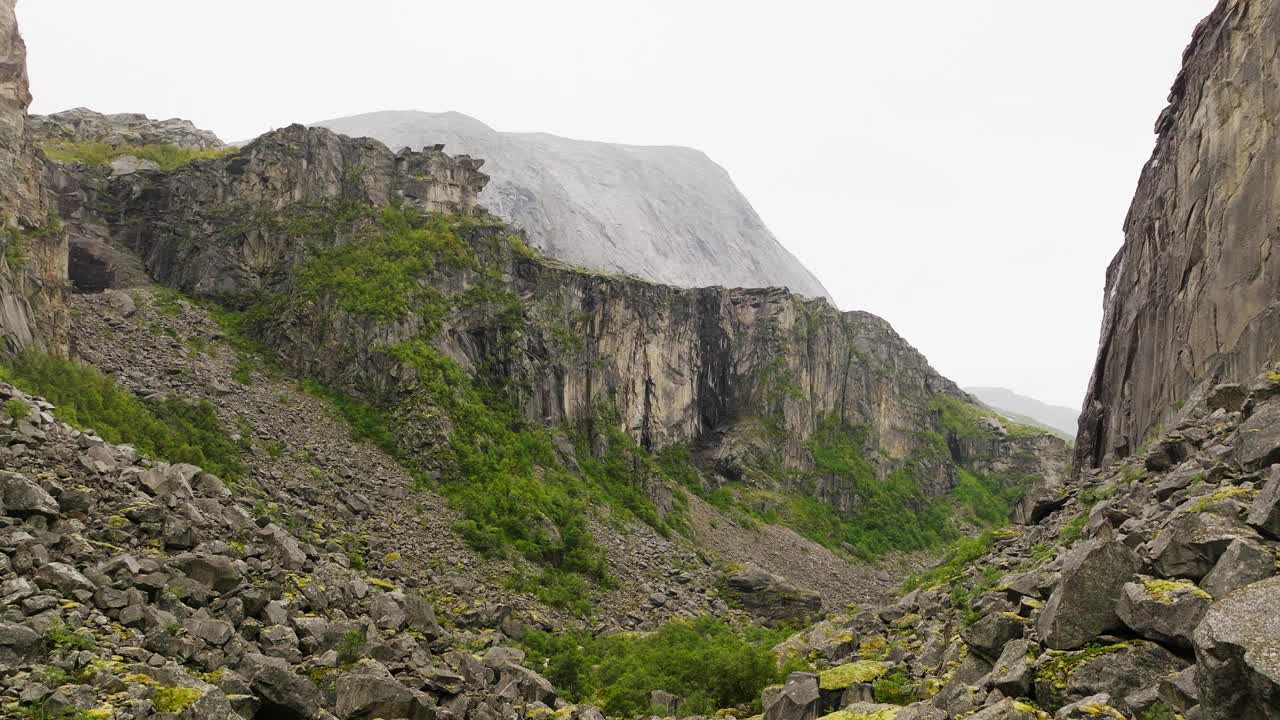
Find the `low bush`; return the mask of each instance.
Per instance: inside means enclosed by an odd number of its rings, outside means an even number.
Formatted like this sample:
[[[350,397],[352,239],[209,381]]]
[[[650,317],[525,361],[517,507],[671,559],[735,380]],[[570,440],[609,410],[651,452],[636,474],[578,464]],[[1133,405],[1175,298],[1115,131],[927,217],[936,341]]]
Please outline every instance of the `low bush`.
[[[632,717],[650,712],[649,695],[652,690],[665,690],[683,698],[680,715],[711,715],[718,709],[745,705],[758,713],[762,688],[780,681],[791,668],[780,668],[769,648],[786,637],[789,631],[737,626],[709,618],[669,622],[651,634],[623,633],[597,639],[582,630],[529,634],[523,641],[532,666],[541,672],[572,701],[598,703],[609,717]]]

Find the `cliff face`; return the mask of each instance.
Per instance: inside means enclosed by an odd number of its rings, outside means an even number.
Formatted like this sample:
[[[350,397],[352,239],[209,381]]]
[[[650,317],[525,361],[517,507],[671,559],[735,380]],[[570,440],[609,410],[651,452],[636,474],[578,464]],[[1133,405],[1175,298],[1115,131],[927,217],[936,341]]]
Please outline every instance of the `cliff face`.
[[[463,266],[440,265],[422,279],[451,305],[431,343],[474,376],[499,378],[528,418],[552,424],[587,422],[603,402],[618,411],[618,424],[649,449],[690,442],[729,479],[739,479],[761,455],[786,470],[811,470],[808,444],[823,421],[864,429],[868,449],[883,474],[908,462],[934,495],[950,489],[955,454],[928,452],[945,432],[937,405],[938,397],[970,401],[882,320],[862,312],[843,313],[780,289],[683,289],[576,269],[531,254],[510,227],[478,214],[460,230],[481,261]],[[302,261],[318,250],[348,245],[358,236],[357,209],[407,199],[421,210],[473,216],[485,177],[469,157],[450,158],[435,148],[394,156],[379,143],[296,126],[265,135],[234,156],[196,163],[171,173],[143,172],[104,181],[98,200],[116,243],[137,253],[157,281],[243,307],[269,296],[291,300],[265,326],[266,338],[294,370],[395,407],[412,394],[413,371],[388,353],[388,347],[420,338],[428,321],[421,312],[392,320],[357,317],[329,296],[300,297],[297,276]],[[996,434],[963,452],[966,462],[1058,478],[1065,472],[1065,449]],[[800,488],[848,507],[847,490],[819,484]],[[520,321],[510,328],[493,310],[498,298],[519,310]]]
[[[1206,389],[1222,381],[1246,381],[1280,354],[1280,253],[1273,252],[1280,216],[1280,197],[1273,178],[1280,153],[1273,120],[1280,111],[1280,100],[1273,91],[1280,77],[1276,54],[1280,36],[1280,4],[1271,0],[1223,0],[1199,26],[1184,56],[1184,65],[1157,125],[1158,145],[1143,171],[1125,226],[1125,243],[1107,271],[1105,310],[1098,357],[1080,421],[1076,458],[1080,467],[1096,467],[1132,452],[1181,410],[1202,403]]]
[[[806,297],[830,297],[819,281],[777,241],[725,171],[700,152],[688,148],[621,145],[573,140],[543,133],[502,133],[460,113],[379,112],[317,123],[351,137],[370,136],[394,149],[442,143],[451,151],[486,158],[493,180],[479,198],[488,210],[524,229],[532,243],[552,257],[595,269],[632,274],[650,281],[686,287],[786,287]]]
[[[0,350],[11,352],[25,347],[37,347],[58,352],[66,348],[67,320],[64,292],[67,269],[66,238],[51,210],[44,184],[47,169],[43,158],[32,142],[26,111],[31,101],[26,68],[26,48],[18,30],[14,8],[16,0],[0,0],[0,241],[5,249],[0,264]]]
[[[129,145],[168,144],[197,149],[214,149],[223,147],[222,141],[212,132],[198,128],[190,121],[181,119],[153,120],[144,115],[131,113],[106,115],[84,108],[76,108],[45,116],[33,116],[28,119],[34,134],[41,141],[93,142],[114,145]]]

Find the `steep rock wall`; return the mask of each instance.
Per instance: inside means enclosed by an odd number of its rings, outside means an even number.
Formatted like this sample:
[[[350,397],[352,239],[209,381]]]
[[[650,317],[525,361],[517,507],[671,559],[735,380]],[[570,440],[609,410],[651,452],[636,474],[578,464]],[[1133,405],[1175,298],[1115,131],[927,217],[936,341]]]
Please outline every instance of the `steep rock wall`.
[[[1280,113],[1280,97],[1274,91],[1280,81],[1280,3],[1273,0],[1223,0],[1197,28],[1166,108],[1157,122],[1157,147],[1144,169],[1125,226],[1125,242],[1107,272],[1105,311],[1098,357],[1080,421],[1076,465],[1093,468],[1134,451],[1183,407],[1195,405],[1211,385],[1227,380],[1245,382],[1280,353],[1280,253],[1272,252],[1280,223],[1280,199],[1275,178],[1280,152],[1274,121]]]
[[[0,352],[11,352],[30,346],[58,352],[66,349],[68,321],[65,299],[65,279],[67,275],[66,237],[55,218],[51,217],[52,208],[44,184],[46,173],[53,172],[32,142],[26,111],[31,101],[26,65],[26,48],[18,30],[14,0],[0,0],[0,242],[5,247],[0,263]]]
[[[927,451],[943,429],[934,401],[941,396],[970,400],[881,319],[862,312],[843,313],[780,289],[684,289],[574,268],[524,252],[516,231],[482,214],[469,223],[466,240],[484,257],[480,267],[441,267],[425,281],[455,300],[482,291],[516,297],[527,322],[510,334],[499,333],[492,313],[460,301],[444,320],[434,344],[474,375],[500,375],[527,417],[551,424],[589,419],[602,401],[617,409],[621,426],[649,448],[696,442],[731,476],[740,462],[732,439],[767,451],[785,469],[809,470],[808,443],[822,420],[833,420],[866,429],[868,450],[883,473],[910,460],[930,491],[945,492],[953,484],[948,459]],[[378,143],[295,126],[264,136],[234,156],[198,162],[172,173],[142,173],[109,179],[96,204],[107,214],[115,242],[138,253],[156,280],[238,305],[292,289],[298,265],[319,243],[343,245],[355,237],[341,228],[344,208],[418,197],[420,209],[464,214],[474,210],[474,189],[485,180],[469,157],[450,158],[436,149],[395,156]],[[412,371],[391,359],[385,348],[421,336],[422,317],[377,322],[342,311],[331,298],[321,297],[272,319],[268,339],[289,365],[301,373],[395,405],[412,386]],[[1014,456],[1039,458],[1030,471],[1056,478],[1065,471],[1065,445],[1038,455],[1026,440],[994,436],[971,457],[976,465]],[[818,486],[807,490],[839,500],[840,488]]]

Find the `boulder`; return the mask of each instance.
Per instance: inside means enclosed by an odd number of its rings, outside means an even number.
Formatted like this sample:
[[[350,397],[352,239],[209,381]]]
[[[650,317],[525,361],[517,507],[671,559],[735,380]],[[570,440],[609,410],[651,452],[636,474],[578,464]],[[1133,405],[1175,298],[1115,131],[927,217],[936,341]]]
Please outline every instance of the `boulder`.
[[[1155,686],[1163,678],[1186,668],[1190,664],[1158,644],[1144,640],[1135,640],[1106,646],[1094,646],[1074,652],[1047,652],[1035,662],[1035,698],[1046,709],[1056,709],[1101,693],[1110,695],[1113,705],[1123,713],[1134,710],[1127,703],[1127,698],[1136,691]]]
[[[1209,573],[1230,544],[1238,538],[1256,539],[1258,535],[1254,531],[1231,517],[1214,512],[1198,512],[1192,511],[1180,515],[1167,525],[1150,544],[1151,566],[1157,576],[1168,578],[1186,578],[1197,581]]]
[[[770,624],[810,619],[821,610],[822,600],[817,594],[795,588],[779,578],[759,568],[752,566],[728,576],[726,583],[727,592],[750,613]]]
[[[1227,548],[1213,568],[1200,583],[1200,587],[1214,598],[1221,598],[1233,590],[1268,578],[1276,574],[1276,554],[1260,543],[1250,539],[1240,538],[1233,541]]]
[[[1120,542],[1092,540],[1074,546],[1064,561],[1060,582],[1037,618],[1036,625],[1041,641],[1048,647],[1062,650],[1079,648],[1103,633],[1123,626],[1116,610],[1124,585],[1132,579],[1138,566],[1138,559],[1134,552]]]
[[[1247,470],[1256,470],[1280,461],[1280,403],[1272,402],[1262,405],[1246,420],[1239,427],[1236,435],[1231,443],[1234,459]]]
[[[226,593],[236,589],[243,580],[243,575],[232,558],[219,555],[207,555],[183,554],[174,559],[174,564],[183,574],[219,594]]]
[[[817,674],[801,672],[792,672],[783,687],[766,700],[763,716],[765,720],[816,720],[819,712],[819,680]]]
[[[56,589],[67,597],[71,597],[74,592],[78,590],[94,593],[97,586],[72,566],[58,562],[51,562],[43,564],[36,572],[34,578],[36,585],[42,588],[51,588]]]
[[[359,662],[348,672],[339,677],[336,684],[336,714],[341,718],[408,718],[414,701],[414,693],[397,681],[382,663],[366,659]]]
[[[323,695],[310,679],[294,673],[285,660],[258,654],[248,654],[240,671],[249,681],[252,691],[261,699],[263,710],[275,710],[266,715],[289,717],[296,715],[306,718],[313,718],[320,711]]]
[[[1262,533],[1272,538],[1280,539],[1280,466],[1276,466],[1270,469],[1267,481],[1252,503],[1247,518],[1247,523]]]
[[[1070,497],[1064,488],[1057,487],[1037,487],[1030,490],[1015,506],[1012,513],[1013,522],[1020,525],[1035,525],[1064,506]]]
[[[42,638],[33,630],[23,625],[0,623],[0,672],[10,672],[16,670],[42,654],[44,649]]]
[[[1125,583],[1117,611],[1122,621],[1138,635],[1168,645],[1188,649],[1192,648],[1192,634],[1212,602],[1212,596],[1188,580],[1167,580],[1144,577],[1137,582]]]
[[[1033,676],[1031,668],[1032,656],[1036,646],[1028,640],[1013,640],[1007,644],[995,664],[991,674],[993,687],[1007,697],[1028,697],[1031,691]]]
[[[1005,698],[976,712],[969,716],[969,720],[1047,720],[1048,716],[1038,708],[1026,702],[1009,698]]]
[[[1197,667],[1193,665],[1179,673],[1167,677],[1161,680],[1157,689],[1157,693],[1159,700],[1175,711],[1184,713],[1199,704],[1198,674]]]
[[[1105,692],[1072,703],[1061,708],[1054,715],[1054,720],[1128,720],[1127,716],[1111,705],[1111,696]]]
[[[1007,612],[993,612],[984,616],[975,623],[965,628],[961,633],[961,637],[971,651],[992,662],[1000,658],[1007,643],[1022,637],[1029,621],[1013,613]]]
[[[1275,720],[1280,703],[1280,576],[1242,587],[1213,604],[1194,633],[1194,639],[1201,713],[1204,720]]]
[[[15,472],[0,471],[0,505],[7,513],[23,517],[31,515],[41,515],[49,517],[58,517],[60,510],[57,501],[39,485],[25,476]]]

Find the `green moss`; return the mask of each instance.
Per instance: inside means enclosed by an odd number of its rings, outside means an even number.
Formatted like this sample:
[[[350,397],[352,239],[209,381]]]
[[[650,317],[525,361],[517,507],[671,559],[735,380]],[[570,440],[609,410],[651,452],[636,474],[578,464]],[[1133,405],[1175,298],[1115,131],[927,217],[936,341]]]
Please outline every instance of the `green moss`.
[[[193,688],[189,688],[169,686],[160,686],[155,689],[151,699],[153,706],[158,712],[167,713],[180,713],[184,711],[200,699],[204,693],[200,690]]]
[[[1252,497],[1256,492],[1246,488],[1231,486],[1227,486],[1219,489],[1211,494],[1201,497],[1189,507],[1189,512],[1203,512],[1216,503],[1231,498],[1239,498],[1246,500]]]
[[[886,639],[880,634],[865,637],[859,642],[858,655],[865,660],[881,660],[887,657],[890,651],[889,645]]]
[[[87,630],[82,631],[73,629],[59,622],[51,625],[45,633],[45,639],[58,650],[91,650],[97,647],[97,639]]]
[[[819,720],[894,720],[900,709],[895,707],[893,708],[886,708],[867,713],[854,713],[847,710],[839,710],[821,717]]]
[[[1129,720],[1123,713],[1109,705],[1098,703],[1086,703],[1077,707],[1080,711],[1092,717],[1109,718],[1116,720]]]
[[[239,148],[202,149],[188,148],[170,144],[124,145],[90,142],[55,141],[45,144],[41,147],[49,157],[60,162],[77,163],[89,165],[106,166],[119,157],[130,155],[157,163],[162,171],[171,171],[195,161],[223,157],[238,152]]]
[[[842,690],[854,684],[869,683],[884,675],[887,671],[887,667],[883,662],[866,660],[845,664],[819,673],[819,685],[822,690]]]
[[[1146,579],[1142,581],[1143,587],[1152,598],[1164,604],[1172,604],[1177,594],[1191,594],[1197,597],[1212,600],[1211,596],[1192,582],[1187,580]]]
[[[1059,707],[1060,699],[1068,684],[1072,673],[1080,666],[1096,658],[1127,649],[1133,645],[1129,641],[1108,645],[1092,645],[1078,651],[1068,652],[1049,650],[1042,657],[1043,662],[1036,670],[1036,680],[1038,684],[1046,687]]]
[[[1031,704],[1021,701],[1015,700],[1011,703],[1017,711],[1029,714],[1033,716],[1038,720],[1051,720],[1052,715]]]

